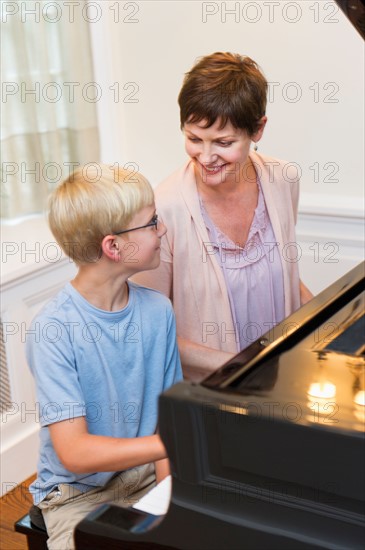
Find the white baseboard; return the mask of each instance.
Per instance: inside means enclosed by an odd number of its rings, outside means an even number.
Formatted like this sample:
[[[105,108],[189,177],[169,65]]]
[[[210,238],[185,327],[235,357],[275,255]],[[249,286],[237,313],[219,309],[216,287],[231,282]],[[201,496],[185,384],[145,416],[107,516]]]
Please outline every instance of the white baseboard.
[[[327,287],[358,264],[364,260],[364,224],[363,203],[357,199],[342,197],[326,197],[326,202],[323,195],[305,195],[299,211],[297,227],[297,238],[301,253],[300,264],[300,271],[303,282],[316,294]]]

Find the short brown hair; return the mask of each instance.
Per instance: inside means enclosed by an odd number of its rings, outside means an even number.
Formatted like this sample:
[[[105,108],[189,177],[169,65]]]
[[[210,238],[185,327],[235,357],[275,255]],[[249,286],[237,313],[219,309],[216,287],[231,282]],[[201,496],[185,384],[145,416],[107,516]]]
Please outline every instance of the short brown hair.
[[[236,128],[244,130],[251,136],[255,134],[259,128],[259,121],[265,115],[266,107],[268,82],[256,63],[251,58],[237,54],[217,52],[200,59],[186,75],[178,99],[180,113],[181,129],[187,122],[196,123],[206,119],[206,127],[212,126],[217,119],[221,120],[221,129],[229,121]]]

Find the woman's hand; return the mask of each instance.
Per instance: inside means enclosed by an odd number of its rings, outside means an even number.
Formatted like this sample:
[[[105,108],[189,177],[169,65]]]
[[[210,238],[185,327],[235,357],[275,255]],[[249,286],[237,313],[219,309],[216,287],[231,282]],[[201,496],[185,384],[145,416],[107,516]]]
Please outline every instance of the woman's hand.
[[[202,346],[184,338],[178,337],[178,344],[183,371],[184,377],[189,380],[195,382],[199,382],[231,359],[235,354]]]
[[[314,296],[313,295],[308,288],[304,285],[302,281],[300,281],[300,300],[301,306],[305,304],[311,300]]]

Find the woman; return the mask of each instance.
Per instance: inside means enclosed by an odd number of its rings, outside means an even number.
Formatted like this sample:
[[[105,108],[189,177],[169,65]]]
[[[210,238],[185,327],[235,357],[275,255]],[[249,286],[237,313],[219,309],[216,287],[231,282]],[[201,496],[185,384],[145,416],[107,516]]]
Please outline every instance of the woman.
[[[162,241],[161,264],[157,270],[142,273],[135,279],[140,283],[161,291],[172,300],[176,316],[179,346],[185,377],[197,381],[228,360],[310,299],[312,295],[299,279],[295,238],[295,229],[299,192],[299,181],[295,170],[284,162],[250,151],[251,142],[256,144],[262,137],[267,120],[266,115],[267,82],[253,59],[230,53],[215,53],[201,59],[186,76],[179,97],[181,124],[189,161],[156,188],[157,213],[169,230]]]

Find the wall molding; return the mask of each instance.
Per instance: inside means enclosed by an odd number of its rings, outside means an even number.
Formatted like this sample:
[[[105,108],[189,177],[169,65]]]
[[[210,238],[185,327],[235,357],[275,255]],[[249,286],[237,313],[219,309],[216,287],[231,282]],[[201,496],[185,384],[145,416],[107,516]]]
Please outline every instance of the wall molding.
[[[358,264],[364,260],[365,234],[363,203],[356,198],[336,197],[327,197],[327,204],[323,207],[324,201],[322,195],[304,195],[299,209],[297,227],[297,239],[301,249],[300,268],[301,276],[306,285],[316,294],[328,286]]]
[[[11,394],[10,408],[0,415],[0,426],[1,448],[0,452],[1,474],[0,495],[4,494],[36,472],[39,446],[39,423],[33,379],[26,361],[25,350],[26,335],[31,321],[38,310],[70,280],[75,276],[76,266],[68,258],[63,257],[56,262],[36,262],[22,263],[20,258],[12,258],[11,265],[6,266],[6,277],[2,279],[1,290],[2,295],[1,312]],[[35,243],[38,237],[33,231],[32,238]],[[47,235],[43,231],[43,242]]]
[[[320,218],[343,218],[347,220],[353,220],[357,219],[364,220],[365,209],[363,202],[363,197],[354,197],[343,195],[320,194],[304,193],[300,193],[299,212],[300,215],[312,215],[317,216]]]

